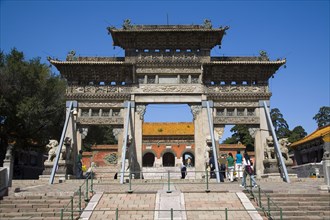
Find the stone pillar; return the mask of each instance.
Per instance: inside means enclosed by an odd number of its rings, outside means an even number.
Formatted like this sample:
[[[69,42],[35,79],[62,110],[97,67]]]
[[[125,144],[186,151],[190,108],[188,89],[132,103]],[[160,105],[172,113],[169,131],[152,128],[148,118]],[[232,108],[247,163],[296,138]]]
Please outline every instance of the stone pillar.
[[[205,162],[208,161],[208,158],[204,158],[207,152],[206,135],[207,137],[206,132],[208,131],[207,118],[207,112],[206,108],[203,109],[201,105],[190,105],[194,120],[194,125],[195,129],[194,133],[195,143],[195,170],[198,171],[204,171],[205,169]],[[195,178],[200,179],[204,173],[198,172],[200,173],[196,173]]]
[[[9,144],[7,148],[7,149],[4,161],[3,162],[3,168],[6,168],[7,170],[7,177],[6,182],[7,182],[6,186],[9,187],[13,186],[12,185],[13,171],[13,164],[14,160],[12,151],[13,147],[13,145]]]
[[[264,110],[263,107],[259,107],[257,110],[257,115],[259,115],[260,123],[260,129],[256,131],[255,138],[255,153],[256,173],[258,178],[262,177],[261,176],[264,172],[263,159],[264,161],[264,147],[266,144],[266,139],[269,135],[268,127],[266,119],[266,115]]]
[[[330,153],[329,151],[325,151],[323,157],[323,170],[325,183],[328,187],[329,191],[330,189]]]
[[[123,128],[114,128],[113,130],[113,134],[115,138],[117,141],[118,150],[117,155],[117,165],[120,165],[122,153],[123,141]]]
[[[146,109],[146,105],[137,105],[135,109],[135,113],[134,116],[135,120],[134,125],[134,134],[136,149],[137,156],[137,160],[140,165],[142,165],[142,126]]]

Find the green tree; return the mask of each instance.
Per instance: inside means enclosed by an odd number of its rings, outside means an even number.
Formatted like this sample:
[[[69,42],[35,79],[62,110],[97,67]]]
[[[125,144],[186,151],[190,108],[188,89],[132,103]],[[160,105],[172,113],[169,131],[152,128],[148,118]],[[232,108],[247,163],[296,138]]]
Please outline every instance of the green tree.
[[[318,127],[322,127],[330,124],[330,107],[324,106],[320,108],[319,111],[313,118],[317,123],[318,125]]]
[[[24,53],[14,49],[8,54],[0,53],[0,124],[1,128],[0,133],[1,143],[0,161],[1,163],[9,141],[15,143],[15,148],[28,148],[33,147],[38,150],[43,150],[43,146],[47,143],[50,138],[54,138],[59,139],[63,125],[65,112],[65,102],[64,98],[65,88],[65,82],[58,76],[52,74],[49,66],[40,62],[40,58],[35,58],[28,61],[24,60]]]
[[[291,132],[291,133],[288,139],[290,143],[293,143],[301,139],[307,135],[306,131],[305,130],[302,126],[296,126]]]
[[[250,134],[247,125],[236,125],[229,131],[233,132],[233,133],[232,137],[230,137],[224,140],[223,143],[226,144],[237,144],[239,140],[243,145],[245,145],[247,150],[251,151],[254,150],[254,140]]]
[[[287,123],[282,114],[278,108],[273,108],[275,109],[271,109],[270,114],[271,118],[275,131],[277,138],[281,138],[288,137],[290,136],[290,132],[289,127]]]
[[[112,126],[102,126],[92,125],[94,126],[89,126],[87,135],[83,141],[83,146],[85,151],[89,151],[91,150],[91,146],[96,145],[109,144],[107,145],[113,144],[117,144],[117,142],[113,134],[113,130]]]

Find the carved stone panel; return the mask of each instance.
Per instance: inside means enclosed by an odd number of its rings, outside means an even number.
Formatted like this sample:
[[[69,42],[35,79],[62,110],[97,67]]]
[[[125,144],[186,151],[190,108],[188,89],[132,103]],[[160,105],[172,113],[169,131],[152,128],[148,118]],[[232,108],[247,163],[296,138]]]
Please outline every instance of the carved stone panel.
[[[124,118],[120,117],[104,118],[106,117],[79,117],[77,120],[77,122],[83,125],[122,125],[124,122]]]
[[[259,107],[259,103],[257,102],[214,102],[214,106],[217,107],[225,107],[223,108],[228,107]]]
[[[237,86],[232,85],[234,86],[208,86],[207,88],[207,92],[210,93],[264,93],[268,92],[267,87],[267,86]]]
[[[259,124],[260,122],[260,121],[259,117],[214,117],[214,124]]]
[[[144,84],[146,85],[141,85],[133,90],[133,93],[153,94],[155,93],[162,94],[170,94],[168,93],[174,94],[178,94],[193,93],[191,94],[202,93],[203,91],[203,86],[201,85],[165,85],[155,84],[151,85]]]
[[[123,103],[121,102],[101,103],[103,102],[79,102],[79,107],[84,108],[105,108],[112,107],[110,108],[116,107],[114,108],[119,107],[123,107]]]

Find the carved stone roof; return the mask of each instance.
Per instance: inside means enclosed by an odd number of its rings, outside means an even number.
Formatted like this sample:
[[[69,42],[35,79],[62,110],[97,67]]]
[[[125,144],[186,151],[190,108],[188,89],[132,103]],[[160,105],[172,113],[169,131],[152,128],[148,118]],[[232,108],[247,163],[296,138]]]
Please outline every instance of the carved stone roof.
[[[197,49],[203,48],[210,49],[217,45],[221,45],[222,38],[229,27],[213,29],[197,25],[140,25],[142,26],[137,25],[129,29],[124,29],[108,28],[109,34],[111,34],[113,39],[113,45],[118,46],[124,49]]]
[[[248,60],[216,61],[212,61],[208,63],[203,64],[204,77],[203,79],[205,83],[212,81],[267,81],[282,65],[286,63],[286,59],[282,60],[273,61],[263,60]]]
[[[101,81],[108,83],[113,81],[118,82],[124,82],[128,83],[132,81],[132,74],[133,64],[122,61],[114,61],[110,59],[108,60],[104,58],[103,59],[97,60],[98,59],[90,60],[86,59],[80,60],[69,61],[49,60],[49,62],[55,66],[60,72],[63,77],[67,79],[68,82],[74,82],[78,83],[87,84],[90,82],[95,82],[97,83]]]

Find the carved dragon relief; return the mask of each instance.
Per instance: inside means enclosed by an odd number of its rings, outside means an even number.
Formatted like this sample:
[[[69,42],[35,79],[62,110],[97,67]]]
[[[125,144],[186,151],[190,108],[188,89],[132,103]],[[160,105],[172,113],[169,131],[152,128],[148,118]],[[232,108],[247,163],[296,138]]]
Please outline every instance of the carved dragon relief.
[[[268,92],[267,86],[213,86],[211,87],[209,86],[205,88],[208,93],[264,93]]]
[[[112,107],[110,108],[116,107],[120,108],[123,107],[123,103],[121,102],[106,103],[94,102],[87,102],[89,103],[83,102],[79,102],[79,107],[84,108],[107,108]]]
[[[198,85],[170,85],[152,84],[146,85],[148,84],[144,85],[140,85],[139,88],[134,89],[133,92],[136,93],[202,93],[203,91],[203,87]]]
[[[79,117],[78,119],[77,117],[77,122],[84,125],[91,125],[95,124],[100,125],[122,125],[124,122],[124,118],[122,117],[114,117],[110,118],[102,117]]]
[[[259,107],[259,103],[257,102],[214,102],[214,106],[217,107]]]

